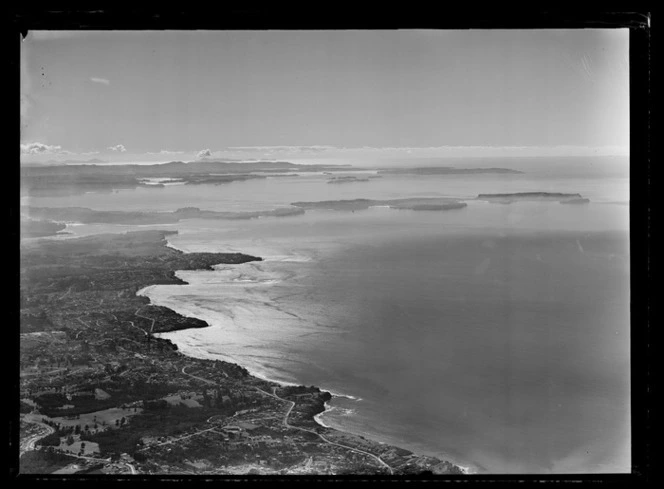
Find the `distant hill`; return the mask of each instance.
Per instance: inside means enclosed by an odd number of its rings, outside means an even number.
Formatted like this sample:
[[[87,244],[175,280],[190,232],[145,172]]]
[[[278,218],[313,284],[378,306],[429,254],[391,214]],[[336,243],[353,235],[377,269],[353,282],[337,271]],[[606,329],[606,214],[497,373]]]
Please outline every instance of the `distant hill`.
[[[105,165],[79,163],[73,164],[41,165],[23,165],[20,170],[21,192],[25,195],[74,195],[86,192],[109,192],[115,190],[145,186],[144,179],[151,178],[162,178],[177,179],[186,184],[217,184],[265,177],[259,174],[263,172],[277,173],[308,172],[345,168],[349,165],[314,165],[298,164],[282,161],[258,161],[248,162],[226,161],[197,161],[186,163],[179,160],[166,163],[142,165],[137,164]],[[148,185],[157,189],[160,185]]]
[[[590,202],[588,198],[583,198],[580,194],[576,193],[544,192],[521,192],[517,193],[506,193],[484,194],[479,194],[476,200],[482,200],[494,203],[509,204],[520,201],[557,201],[564,204],[586,204]]]
[[[457,199],[438,197],[431,198],[409,198],[385,200],[362,199],[344,200],[336,200],[309,202],[294,202],[290,205],[308,210],[324,209],[324,210],[353,211],[365,210],[370,208],[378,206],[401,210],[430,211],[441,211],[465,208],[467,204]]]
[[[380,170],[378,174],[405,174],[428,175],[466,174],[485,174],[489,173],[512,174],[519,174],[524,172],[503,168],[465,168],[443,167],[416,167],[414,168],[403,168]]]
[[[62,165],[77,164],[90,164],[107,163],[107,161],[96,158],[86,160],[65,160],[61,161],[53,160],[49,160],[42,164],[51,165],[57,165],[64,164]]]

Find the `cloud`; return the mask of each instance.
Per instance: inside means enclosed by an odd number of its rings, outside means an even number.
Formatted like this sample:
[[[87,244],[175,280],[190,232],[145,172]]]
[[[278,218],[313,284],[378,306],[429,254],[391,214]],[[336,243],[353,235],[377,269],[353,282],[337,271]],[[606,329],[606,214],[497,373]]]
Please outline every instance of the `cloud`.
[[[126,149],[124,145],[120,144],[106,148],[111,150],[112,151],[121,152],[126,152]]]
[[[110,85],[110,81],[108,79],[95,77],[90,77],[90,81],[97,83],[106,85]]]
[[[49,145],[42,143],[36,142],[30,143],[20,144],[21,153],[24,154],[72,154],[68,151],[64,150],[63,151],[61,146],[57,145]]]
[[[149,152],[146,154],[151,155],[171,155],[184,154],[184,152],[182,151],[175,151],[165,150],[161,150],[158,152]]]
[[[201,159],[213,156],[210,150],[211,149],[205,149],[200,151],[199,151],[196,156],[197,159]]]
[[[333,146],[312,145],[310,146],[251,146],[229,147],[226,149],[236,152],[256,152],[279,153],[320,153],[337,149],[339,149]]]

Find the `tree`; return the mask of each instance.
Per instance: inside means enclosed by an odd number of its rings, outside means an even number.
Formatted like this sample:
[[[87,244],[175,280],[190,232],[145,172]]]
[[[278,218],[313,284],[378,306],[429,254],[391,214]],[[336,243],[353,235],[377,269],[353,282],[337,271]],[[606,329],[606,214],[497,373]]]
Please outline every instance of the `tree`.
[[[133,457],[136,461],[141,462],[145,462],[147,459],[147,455],[144,453],[140,451],[136,451],[135,453],[134,451]]]
[[[66,442],[68,446],[72,445],[74,443],[74,439],[72,435],[69,435]]]
[[[55,433],[51,433],[35,443],[38,445],[45,446],[59,446],[60,444],[60,437]]]

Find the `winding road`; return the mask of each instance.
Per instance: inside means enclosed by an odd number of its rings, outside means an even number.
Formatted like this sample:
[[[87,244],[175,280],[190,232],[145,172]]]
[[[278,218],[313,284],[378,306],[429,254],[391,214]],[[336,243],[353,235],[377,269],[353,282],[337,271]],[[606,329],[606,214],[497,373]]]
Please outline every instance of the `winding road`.
[[[283,402],[289,403],[290,405],[282,420],[283,425],[288,428],[311,433],[315,435],[328,444],[347,449],[354,452],[370,456],[377,461],[380,465],[385,467],[389,471],[391,475],[394,474],[393,469],[384,461],[378,456],[372,453],[353,447],[331,441],[321,434],[313,430],[292,425],[288,421],[289,416],[295,406],[295,402],[284,399],[276,395],[275,389],[273,386],[273,393],[267,392],[257,387],[254,388],[259,392]],[[182,373],[190,377],[212,384],[217,385],[217,383],[213,381],[187,373],[185,370],[186,366],[182,368]]]
[[[23,420],[27,423],[38,425],[41,429],[40,432],[30,436],[30,437],[20,441],[19,447],[19,458],[25,453],[29,451],[35,450],[36,443],[43,438],[55,432],[55,429],[50,426],[40,422],[32,420]]]
[[[381,465],[388,469],[391,475],[395,472],[393,470],[389,465],[376,455],[366,451],[331,441],[321,434],[316,431],[291,425],[288,421],[288,417],[295,406],[295,402],[284,399],[276,395],[276,393],[269,393],[257,387],[256,390],[264,394],[272,397],[281,401],[289,403],[290,405],[284,416],[283,421],[284,426],[288,428],[308,432],[316,435],[326,443],[337,446],[359,453],[367,455],[375,459]]]

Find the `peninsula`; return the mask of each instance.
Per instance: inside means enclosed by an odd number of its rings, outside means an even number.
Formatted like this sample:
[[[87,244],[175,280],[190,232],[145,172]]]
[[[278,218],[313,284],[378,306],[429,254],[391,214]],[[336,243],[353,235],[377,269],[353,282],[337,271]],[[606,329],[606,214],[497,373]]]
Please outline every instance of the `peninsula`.
[[[186,219],[207,219],[240,220],[253,219],[263,217],[283,217],[304,214],[304,209],[293,207],[285,207],[268,210],[254,211],[216,211],[202,210],[196,207],[189,207],[181,208],[171,212],[131,211],[100,211],[82,207],[66,207],[58,208],[21,206],[21,212],[35,220],[62,222],[74,222],[86,224],[97,223],[132,225],[167,224]]]
[[[443,211],[464,208],[467,204],[457,199],[447,198],[406,198],[402,199],[380,200],[365,199],[337,200],[310,202],[295,202],[290,205],[308,210],[313,210],[318,209],[348,211],[365,210],[371,207],[388,207],[392,209],[411,210],[419,211],[428,210]]]
[[[354,176],[340,176],[331,178],[326,182],[329,184],[340,184],[347,183],[362,182],[366,182],[370,181],[370,178],[366,177],[363,178]]]
[[[148,474],[317,474],[378,474],[389,475],[429,473],[462,474],[462,469],[451,463],[319,425],[313,417],[322,412],[332,395],[313,386],[288,387],[254,377],[243,367],[228,362],[196,359],[181,354],[172,342],[158,337],[155,333],[208,326],[204,321],[179,315],[168,308],[151,305],[148,298],[135,295],[138,290],[153,284],[185,284],[175,276],[175,270],[209,269],[219,262],[236,266],[261,258],[237,253],[184,253],[166,246],[167,231],[142,231],[123,234],[98,235],[67,240],[39,240],[21,243],[20,296],[20,473]]]
[[[482,200],[495,203],[508,204],[520,201],[556,201],[562,203],[570,203],[577,204],[590,202],[589,199],[586,199],[577,193],[541,192],[522,192],[518,193],[506,193],[484,194],[479,194],[476,200]]]
[[[168,179],[189,185],[210,184],[225,184],[262,178],[273,175],[297,172],[318,172],[326,170],[333,171],[347,169],[349,165],[315,165],[297,164],[281,161],[253,161],[249,162],[201,160],[187,163],[180,161],[158,164],[142,165],[134,164],[112,165],[90,164],[55,165],[22,165],[20,170],[21,194],[34,196],[75,195],[87,192],[110,192],[114,190],[131,189],[140,187],[157,189],[164,186],[160,184],[149,184],[145,179]]]
[[[443,166],[434,166],[430,167],[401,168],[380,170],[378,174],[397,174],[402,175],[406,174],[419,175],[453,175],[458,174],[462,175],[477,174],[519,174],[524,173],[517,170],[502,168],[458,168]]]

